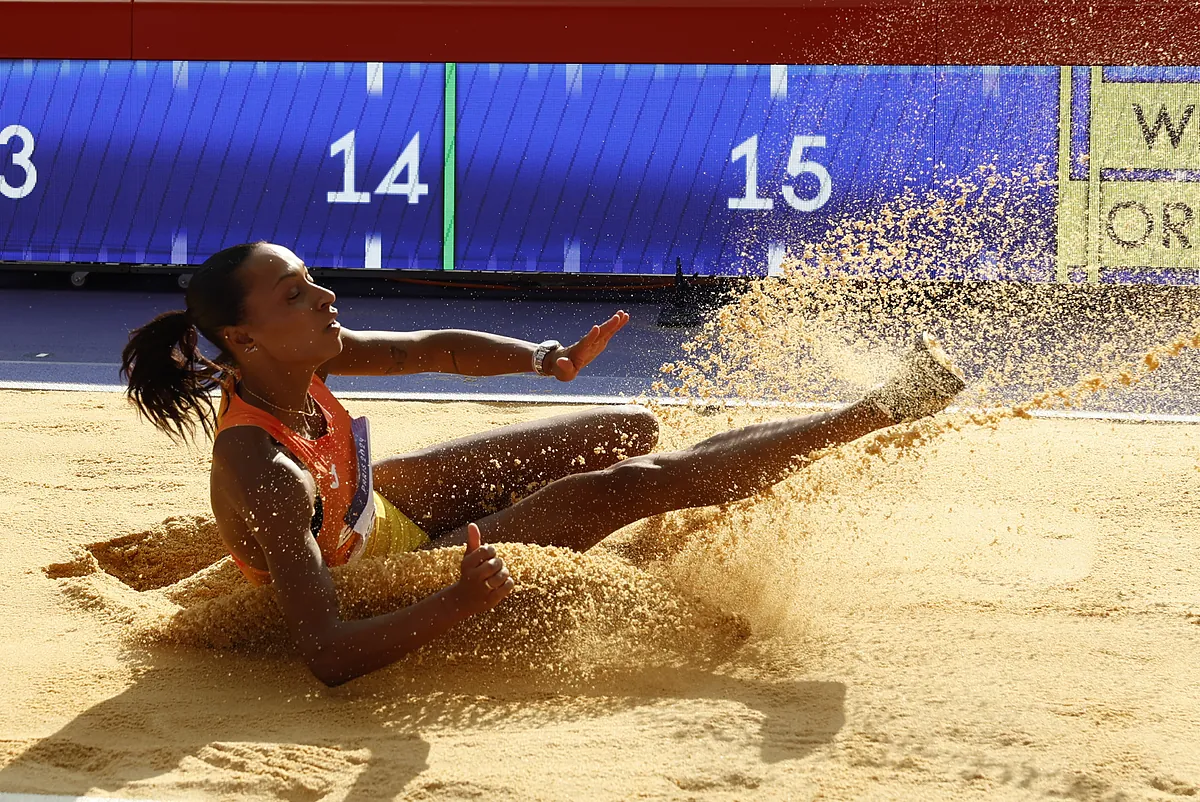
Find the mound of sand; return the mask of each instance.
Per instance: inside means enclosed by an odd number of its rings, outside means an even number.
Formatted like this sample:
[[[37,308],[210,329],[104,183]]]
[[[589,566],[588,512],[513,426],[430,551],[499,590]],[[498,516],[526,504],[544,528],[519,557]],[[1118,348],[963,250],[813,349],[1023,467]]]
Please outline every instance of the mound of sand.
[[[730,653],[750,635],[744,618],[719,610],[615,556],[601,552],[583,554],[566,549],[519,544],[497,544],[517,585],[512,595],[498,608],[472,619],[410,659],[450,663],[466,659],[528,670],[582,676],[613,665],[641,667],[684,662]],[[134,645],[149,646],[159,643],[293,655],[291,644],[273,589],[249,585],[229,558],[221,555],[220,541],[210,517],[174,517],[147,531],[91,545],[76,559],[47,567],[47,576],[63,580],[63,590],[77,603],[123,624],[123,633]],[[362,561],[333,571],[344,618],[367,618],[409,605],[457,581],[462,549],[441,549]]]

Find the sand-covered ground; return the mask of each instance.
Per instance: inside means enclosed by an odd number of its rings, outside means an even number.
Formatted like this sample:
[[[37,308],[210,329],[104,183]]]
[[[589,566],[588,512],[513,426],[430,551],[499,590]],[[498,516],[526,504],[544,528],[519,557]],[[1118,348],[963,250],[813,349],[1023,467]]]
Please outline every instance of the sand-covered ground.
[[[279,646],[271,604],[226,582],[218,565],[203,588],[150,568],[189,571],[211,559],[206,450],[172,446],[112,394],[0,392],[0,589],[0,652],[5,678],[0,706],[0,791],[179,799],[872,799],[1187,799],[1200,794],[1200,447],[1194,426],[1007,418],[987,427],[950,417],[957,424],[914,448],[843,448],[756,502],[669,516],[626,529],[582,558],[528,547],[503,547],[522,586],[490,619],[388,669],[337,689],[327,690]],[[393,453],[504,423],[556,413],[552,407],[349,401],[351,412],[371,415],[375,454]],[[436,582],[450,555],[428,555],[342,577],[348,595],[372,585]],[[725,414],[668,419],[664,448],[730,425]],[[214,648],[223,634],[236,648]]]

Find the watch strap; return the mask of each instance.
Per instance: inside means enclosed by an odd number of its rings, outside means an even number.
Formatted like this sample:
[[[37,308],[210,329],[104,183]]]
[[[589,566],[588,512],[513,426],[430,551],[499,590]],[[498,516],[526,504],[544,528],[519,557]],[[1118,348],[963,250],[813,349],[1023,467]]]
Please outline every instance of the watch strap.
[[[546,377],[553,374],[544,370],[544,362],[546,357],[554,350],[561,347],[561,343],[555,340],[548,340],[539,344],[535,350],[533,358],[533,370],[537,375]]]

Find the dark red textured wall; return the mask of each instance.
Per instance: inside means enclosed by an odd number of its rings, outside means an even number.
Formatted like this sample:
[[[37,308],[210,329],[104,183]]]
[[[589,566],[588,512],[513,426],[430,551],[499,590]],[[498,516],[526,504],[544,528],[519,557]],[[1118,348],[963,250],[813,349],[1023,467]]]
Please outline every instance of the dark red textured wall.
[[[1199,64],[1200,60],[1200,4],[1194,0],[1091,1],[919,2],[912,0],[691,0],[533,0],[498,2],[487,0],[149,0],[68,2],[0,0],[0,58],[22,58],[365,61],[921,64]]]

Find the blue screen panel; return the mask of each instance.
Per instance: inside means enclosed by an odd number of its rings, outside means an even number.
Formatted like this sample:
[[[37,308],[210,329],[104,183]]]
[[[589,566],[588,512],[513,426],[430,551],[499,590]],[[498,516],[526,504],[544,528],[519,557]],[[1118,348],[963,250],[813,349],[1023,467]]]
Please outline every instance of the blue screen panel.
[[[1058,81],[1057,69],[910,68],[624,65],[481,65],[458,65],[458,266],[470,269],[653,273],[672,272],[678,257],[690,272],[751,275],[765,273],[774,253],[820,240],[833,225],[851,215],[865,218],[905,190],[923,192],[953,179],[973,177],[982,163],[1008,172],[1040,164],[1052,176],[1056,168]],[[1045,209],[1044,226],[1053,226],[1054,193],[1044,185],[1026,187],[1031,197],[1013,201]]]
[[[310,264],[333,267],[441,267],[444,65],[215,62],[0,62],[0,130],[16,122],[25,130],[0,143],[0,162],[7,185],[31,189],[23,198],[0,197],[0,259],[194,264],[227,245],[260,238],[287,244]],[[34,176],[13,157],[29,149]],[[403,169],[386,182],[398,161]]]

